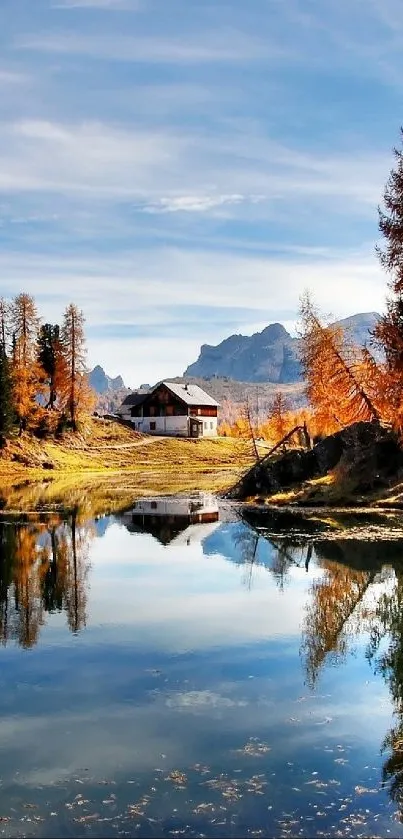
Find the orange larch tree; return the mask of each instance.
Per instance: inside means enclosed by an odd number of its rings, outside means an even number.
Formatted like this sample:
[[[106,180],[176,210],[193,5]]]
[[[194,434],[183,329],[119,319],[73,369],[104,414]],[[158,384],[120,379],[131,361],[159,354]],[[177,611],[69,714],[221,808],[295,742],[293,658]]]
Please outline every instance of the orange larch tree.
[[[306,383],[306,392],[313,409],[317,425],[323,429],[323,433],[331,433],[356,421],[379,421],[380,413],[375,403],[364,388],[363,379],[363,356],[360,349],[348,343],[343,331],[339,326],[323,324],[309,294],[305,292],[300,303],[300,357]]]
[[[74,303],[70,303],[65,310],[61,332],[61,340],[64,362],[64,367],[60,370],[60,374],[64,379],[62,386],[64,405],[73,429],[76,430],[78,417],[83,413],[88,412],[93,406],[93,394],[89,385],[86,366],[86,352],[84,326],[85,319],[83,314]]]
[[[25,293],[20,293],[12,302],[10,309],[10,318],[12,333],[12,372],[14,409],[19,423],[19,429],[20,435],[39,409],[37,398],[42,391],[43,372],[36,358],[37,339],[40,320],[33,297]]]

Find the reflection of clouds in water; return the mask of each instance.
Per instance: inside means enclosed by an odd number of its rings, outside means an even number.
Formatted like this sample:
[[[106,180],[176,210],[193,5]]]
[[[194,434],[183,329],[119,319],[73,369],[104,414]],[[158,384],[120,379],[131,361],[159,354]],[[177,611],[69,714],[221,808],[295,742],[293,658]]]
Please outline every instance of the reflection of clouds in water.
[[[218,554],[205,556],[202,542],[176,547],[163,547],[150,536],[131,534],[117,525],[111,525],[103,539],[97,540],[92,550],[91,595],[89,628],[92,643],[99,633],[110,632],[111,624],[124,626],[125,643],[141,644],[144,649],[152,647],[170,651],[199,650],[225,645],[231,647],[257,641],[266,641],[273,637],[299,637],[301,615],[306,601],[307,576],[303,569],[290,569],[293,585],[284,597],[279,596],[275,582],[269,572],[261,566],[253,567],[253,587],[249,591],[242,582],[244,570]]]
[[[248,705],[247,700],[236,699],[232,699],[209,690],[202,690],[198,691],[179,692],[171,695],[166,699],[165,704],[169,707],[177,710],[196,711],[208,711],[212,709],[217,709],[239,707],[244,707]]]
[[[49,616],[46,637],[49,645],[61,638],[57,650],[40,643],[31,657],[21,657],[8,648],[3,659],[9,681],[20,687],[0,703],[0,739],[3,751],[2,774],[5,783],[19,770],[18,783],[51,785],[65,778],[98,779],[136,776],[159,767],[184,770],[195,762],[216,760],[224,766],[232,750],[240,748],[260,731],[282,760],[292,760],[296,751],[322,748],[324,728],[328,737],[349,738],[352,730],[363,748],[373,747],[373,739],[381,741],[390,707],[380,706],[387,689],[369,693],[355,662],[342,678],[349,689],[341,702],[338,670],[326,675],[333,697],[296,704],[302,689],[298,658],[301,621],[311,579],[324,573],[312,566],[308,576],[303,569],[290,568],[293,585],[281,596],[272,575],[262,567],[253,567],[254,584],[250,592],[242,584],[242,569],[219,554],[205,556],[202,543],[164,548],[149,536],[134,536],[113,524],[102,537],[91,544],[91,581],[88,626],[73,641],[66,629],[63,642],[59,615]],[[191,648],[192,655],[180,655]]]

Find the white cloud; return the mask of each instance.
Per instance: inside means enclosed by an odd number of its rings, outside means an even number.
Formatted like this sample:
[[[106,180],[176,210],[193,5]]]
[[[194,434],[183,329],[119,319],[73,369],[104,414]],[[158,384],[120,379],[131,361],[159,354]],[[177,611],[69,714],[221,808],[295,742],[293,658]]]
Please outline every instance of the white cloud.
[[[97,193],[105,195],[126,196],[141,194],[150,190],[152,180],[177,163],[182,145],[180,138],[171,136],[169,131],[162,132],[123,128],[92,122],[69,125],[43,120],[26,120],[3,127],[0,148],[3,152],[0,162],[0,188],[11,191],[48,191],[65,194],[74,193],[81,196]]]
[[[226,205],[238,205],[247,202],[255,203],[265,200],[265,196],[246,196],[238,194],[226,195],[213,195],[187,196],[176,196],[160,198],[157,202],[148,204],[143,208],[143,212],[152,213],[193,212],[205,212]]]
[[[286,309],[297,316],[299,295],[308,287],[324,312],[332,312],[337,319],[362,310],[383,310],[386,287],[386,279],[371,251],[345,252],[330,256],[272,255],[237,254],[229,252],[189,250],[151,246],[122,255],[72,257],[65,253],[55,256],[16,253],[0,255],[0,271],[3,295],[13,296],[18,288],[40,297],[39,306],[44,318],[58,320],[66,304],[73,298],[84,311],[88,326],[103,328],[116,326],[115,337],[101,336],[89,339],[90,364],[101,363],[112,376],[120,373],[131,387],[143,381],[153,382],[162,377],[180,374],[197,357],[201,343],[218,343],[232,331],[250,334],[270,322],[282,320],[281,314]],[[219,324],[228,308],[239,311],[238,322],[230,329]],[[199,318],[195,307],[192,320],[175,312],[178,306],[203,307]],[[119,338],[119,325],[133,324],[133,332],[126,328]],[[251,308],[256,310],[255,326],[251,318]],[[161,334],[171,322],[174,328]],[[51,288],[52,297],[47,299]]]
[[[214,142],[210,138],[190,131],[105,123],[92,120],[73,123],[27,119],[13,123],[4,123],[0,141],[0,188],[14,192],[46,191],[79,197],[133,198],[149,211],[156,213],[200,212],[223,207],[236,209],[247,204],[262,213],[268,207],[276,207],[280,217],[279,202],[287,202],[284,218],[289,216],[288,203],[292,201],[295,213],[299,206],[306,213],[306,200],[330,202],[330,210],[346,213],[346,201],[349,200],[348,211],[371,212],[372,217],[388,172],[385,155],[368,151],[322,154],[302,152],[273,141],[258,125],[250,128],[244,123],[222,126]]]

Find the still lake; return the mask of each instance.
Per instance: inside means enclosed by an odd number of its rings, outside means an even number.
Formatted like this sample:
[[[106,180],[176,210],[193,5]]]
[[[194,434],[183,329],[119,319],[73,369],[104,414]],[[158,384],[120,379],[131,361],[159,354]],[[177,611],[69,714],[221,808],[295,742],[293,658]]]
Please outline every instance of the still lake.
[[[62,520],[56,513],[25,521],[3,513],[0,522],[0,833],[5,836],[72,837],[403,836],[403,588],[403,544],[398,523],[384,531],[361,520],[301,524],[240,518],[238,511],[203,493],[188,498],[140,500],[124,513],[87,520],[78,511]]]

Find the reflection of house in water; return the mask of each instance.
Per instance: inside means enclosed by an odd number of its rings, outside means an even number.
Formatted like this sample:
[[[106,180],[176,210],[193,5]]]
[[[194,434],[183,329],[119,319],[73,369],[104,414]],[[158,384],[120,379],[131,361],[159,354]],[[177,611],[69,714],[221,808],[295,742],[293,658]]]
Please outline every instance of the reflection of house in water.
[[[140,532],[148,532],[164,545],[172,544],[183,545],[200,542],[218,526],[219,513],[217,500],[207,493],[196,493],[192,496],[180,497],[163,497],[142,499],[135,503],[132,508],[121,515],[120,519],[128,530],[133,533]]]

